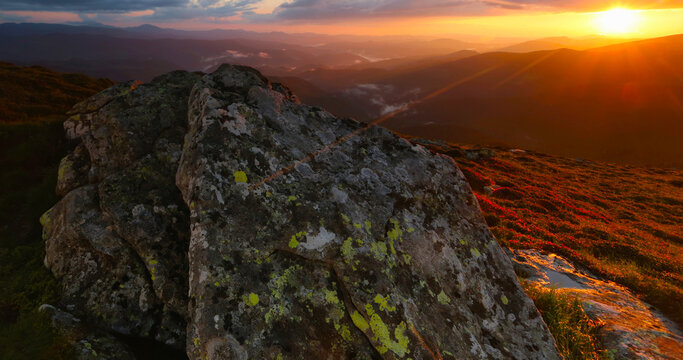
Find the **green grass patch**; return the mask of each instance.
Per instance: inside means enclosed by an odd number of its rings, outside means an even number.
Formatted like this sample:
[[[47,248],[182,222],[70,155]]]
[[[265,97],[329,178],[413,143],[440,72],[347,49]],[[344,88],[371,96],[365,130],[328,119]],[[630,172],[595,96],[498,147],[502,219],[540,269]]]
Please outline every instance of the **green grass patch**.
[[[526,292],[536,305],[549,329],[556,341],[560,352],[567,360],[595,360],[610,359],[609,352],[604,349],[599,339],[599,332],[602,325],[588,317],[583,308],[580,300],[573,296],[561,292],[555,289],[546,289],[529,282],[521,282]]]
[[[66,360],[75,359],[76,355],[73,348],[50,324],[49,318],[44,314],[34,311],[28,311],[20,314],[17,320],[9,324],[3,324],[0,328],[0,359],[7,360],[34,359],[32,360]]]

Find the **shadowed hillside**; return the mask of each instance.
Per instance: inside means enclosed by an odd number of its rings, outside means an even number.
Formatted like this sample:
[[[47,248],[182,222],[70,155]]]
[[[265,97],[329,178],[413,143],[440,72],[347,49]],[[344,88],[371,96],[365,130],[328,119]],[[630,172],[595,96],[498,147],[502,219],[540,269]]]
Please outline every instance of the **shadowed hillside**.
[[[102,89],[112,85],[111,81],[104,79],[93,79],[87,76],[79,74],[62,74],[40,67],[21,67],[8,63],[0,62],[0,123],[16,123],[30,121],[43,121],[63,118],[65,113],[76,103]]]
[[[62,124],[67,110],[76,103],[114,83],[105,79],[93,79],[83,75],[56,73],[40,67],[19,67],[1,62],[0,67],[0,185],[2,189],[0,199],[0,304],[0,359],[55,359],[70,358],[68,349],[37,310],[41,304],[54,301],[58,293],[58,287],[49,271],[43,267],[44,246],[41,236],[41,227],[37,219],[56,201],[55,188],[55,175],[60,160],[71,146],[64,138]]]

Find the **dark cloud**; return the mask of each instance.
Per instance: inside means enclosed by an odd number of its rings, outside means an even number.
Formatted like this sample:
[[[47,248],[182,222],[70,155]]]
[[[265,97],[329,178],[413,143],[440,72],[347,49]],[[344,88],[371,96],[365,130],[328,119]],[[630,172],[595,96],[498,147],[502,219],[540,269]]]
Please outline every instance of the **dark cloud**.
[[[287,0],[277,7],[272,14],[258,14],[254,11],[262,0],[0,0],[0,11],[61,11],[92,14],[86,21],[115,22],[137,21],[150,22],[197,19],[208,22],[228,17],[239,17],[239,22],[263,23],[283,21],[300,22],[319,22],[350,19],[425,16],[455,16],[484,15],[494,13],[499,9],[509,10],[584,11],[602,10],[615,6],[615,0]],[[663,8],[683,8],[683,0],[618,0],[620,6],[642,9]],[[127,13],[143,10],[153,10],[153,14],[138,16],[131,16]],[[21,21],[27,19],[21,19],[3,14],[0,21]]]
[[[424,0],[420,1],[410,0],[296,0],[284,3],[275,9],[273,17],[281,19],[290,19],[294,20],[307,19],[362,17],[385,17],[431,15],[453,15],[477,12],[483,8],[479,1],[471,0]]]
[[[87,17],[86,21],[97,21],[106,22],[134,20],[138,21],[161,22],[173,20],[186,20],[198,18],[218,18],[235,16],[245,12],[250,14],[261,0],[62,0],[58,1],[50,0],[0,0],[0,11],[60,11],[95,14],[91,17]],[[153,10],[153,14],[138,16],[125,16],[128,12]]]
[[[0,12],[0,22],[25,22],[31,19],[30,18],[29,16],[23,16],[11,14],[7,14],[3,13]]]
[[[9,11],[15,10],[28,11],[63,11],[86,12],[95,12],[99,11],[110,12],[126,12],[153,9],[156,8],[185,6],[189,0],[62,0],[58,1],[50,0],[2,0],[0,3],[0,10]]]

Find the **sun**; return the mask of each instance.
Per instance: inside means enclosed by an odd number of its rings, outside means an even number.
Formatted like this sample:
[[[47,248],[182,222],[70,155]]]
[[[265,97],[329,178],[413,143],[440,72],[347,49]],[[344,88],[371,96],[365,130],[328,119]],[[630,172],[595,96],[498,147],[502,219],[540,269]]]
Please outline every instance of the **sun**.
[[[615,35],[635,32],[637,26],[640,20],[639,11],[620,8],[615,8],[607,11],[596,13],[596,25],[600,32],[607,35]]]

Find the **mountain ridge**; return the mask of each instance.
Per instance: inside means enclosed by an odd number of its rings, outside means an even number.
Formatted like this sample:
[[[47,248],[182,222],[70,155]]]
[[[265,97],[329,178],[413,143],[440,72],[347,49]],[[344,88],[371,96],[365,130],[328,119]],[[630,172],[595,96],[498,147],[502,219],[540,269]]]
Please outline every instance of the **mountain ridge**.
[[[449,127],[467,128],[478,131],[500,143],[561,155],[642,165],[681,166],[682,151],[675,134],[683,131],[681,99],[683,92],[680,69],[675,65],[683,61],[683,34],[581,51],[562,49],[519,54],[497,52],[475,55],[452,62],[419,69],[406,73],[385,72],[381,77],[356,79],[354,84],[330,92],[330,96],[354,102],[365,111],[359,119],[370,121],[385,115],[384,110],[409,104],[409,108],[387,120],[384,124],[397,131],[417,136],[469,143],[484,143],[486,139],[461,136]],[[315,79],[315,72],[309,72],[306,80],[317,86],[335,81],[335,79]],[[337,71],[337,78],[352,78],[353,72]],[[358,87],[358,84],[372,84],[378,91]],[[448,90],[436,96],[428,96],[443,89]],[[451,89],[451,84],[460,84]]]

